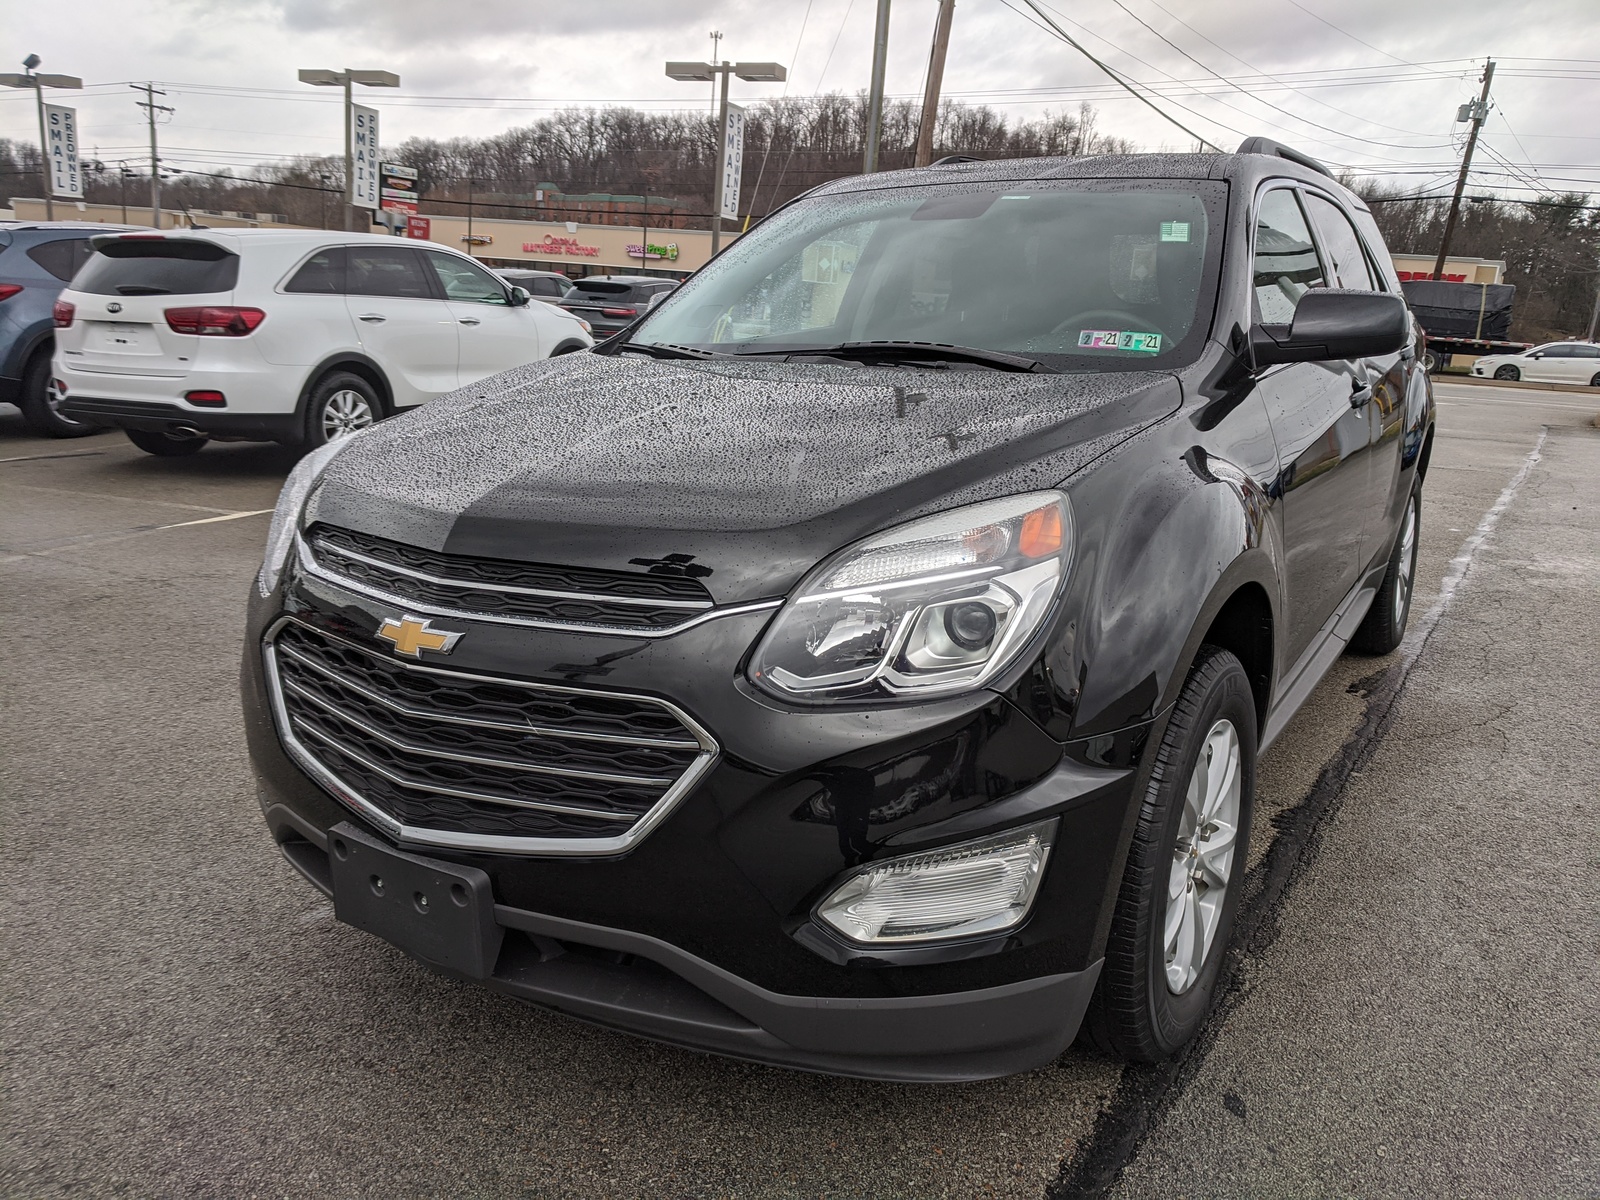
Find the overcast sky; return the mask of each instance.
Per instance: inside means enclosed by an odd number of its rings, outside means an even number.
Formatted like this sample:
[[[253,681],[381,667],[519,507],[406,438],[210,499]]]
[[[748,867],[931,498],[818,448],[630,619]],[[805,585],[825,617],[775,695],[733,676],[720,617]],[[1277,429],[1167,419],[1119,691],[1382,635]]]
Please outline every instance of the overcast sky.
[[[75,100],[86,154],[143,165],[149,161],[141,115],[126,81],[154,79],[176,111],[160,130],[164,160],[203,171],[296,155],[342,153],[337,91],[296,84],[297,67],[383,68],[402,75],[399,91],[364,90],[383,111],[383,141],[491,133],[569,104],[632,103],[658,110],[711,104],[710,86],[666,80],[663,60],[708,57],[710,29],[721,29],[725,58],[781,61],[790,67],[789,95],[867,87],[876,0],[295,0],[6,0],[7,71],[31,51],[44,59],[42,70],[81,75],[88,86]],[[1474,189],[1600,189],[1600,14],[1593,0],[1105,0],[1089,5],[1052,0],[1051,11],[1089,50],[1138,83],[1154,85],[1156,104],[1201,136],[1231,150],[1245,132],[1271,135],[1334,163],[1387,174],[1416,189],[1445,189],[1466,127],[1454,124],[1455,107],[1475,93],[1484,56],[1497,58],[1496,110],[1486,127]],[[946,95],[993,105],[1015,121],[1093,101],[1103,129],[1150,149],[1192,145],[1184,133],[1112,83],[1080,54],[1025,18],[1023,0],[959,0],[945,81]],[[890,94],[921,95],[936,0],[894,0],[887,82]],[[29,93],[0,92],[0,136],[33,141],[38,131]],[[736,101],[780,95],[786,86],[733,82]]]

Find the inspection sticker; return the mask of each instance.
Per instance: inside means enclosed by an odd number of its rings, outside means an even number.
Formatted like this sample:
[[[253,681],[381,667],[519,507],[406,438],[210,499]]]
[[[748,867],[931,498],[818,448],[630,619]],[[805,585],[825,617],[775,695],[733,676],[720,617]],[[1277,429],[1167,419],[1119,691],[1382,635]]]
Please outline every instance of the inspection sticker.
[[[1162,335],[1153,332],[1085,330],[1080,332],[1077,344],[1080,348],[1101,349],[1113,349],[1157,354],[1161,348]]]
[[[1160,228],[1160,241],[1165,242],[1180,242],[1187,243],[1190,239],[1190,224],[1186,222],[1170,221],[1161,223]]]

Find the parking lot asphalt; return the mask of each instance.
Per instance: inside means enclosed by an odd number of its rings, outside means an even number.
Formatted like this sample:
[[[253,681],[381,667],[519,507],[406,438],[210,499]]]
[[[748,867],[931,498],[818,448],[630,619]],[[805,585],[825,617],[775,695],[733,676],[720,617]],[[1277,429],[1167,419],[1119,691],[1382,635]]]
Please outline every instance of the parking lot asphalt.
[[[1080,1049],[1027,1076],[958,1087],[912,1087],[823,1078],[700,1056],[595,1029],[429,973],[383,943],[334,922],[330,906],[280,859],[260,823],[242,744],[235,687],[244,605],[277,487],[294,456],[273,446],[211,446],[190,460],[153,460],[110,432],[68,443],[33,439],[0,407],[0,716],[7,732],[0,817],[0,952],[5,955],[0,1193],[21,1196],[930,1196],[1341,1194],[1588,1194],[1599,1188],[1600,1032],[1596,1015],[1600,860],[1594,850],[1600,503],[1600,397],[1446,384],[1425,504],[1414,621],[1422,622],[1448,579],[1450,600],[1397,656],[1342,660],[1261,765],[1256,835],[1231,989],[1196,1049],[1175,1067],[1131,1070]],[[1480,526],[1520,475],[1487,533]]]

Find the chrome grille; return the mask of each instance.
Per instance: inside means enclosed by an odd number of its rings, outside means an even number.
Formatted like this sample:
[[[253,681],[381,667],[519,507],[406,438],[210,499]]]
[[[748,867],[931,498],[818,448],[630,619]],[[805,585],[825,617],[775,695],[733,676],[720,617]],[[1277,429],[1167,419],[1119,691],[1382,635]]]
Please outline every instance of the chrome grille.
[[[264,650],[280,728],[291,754],[324,786],[395,836],[417,843],[537,853],[600,854],[623,850],[653,828],[708,768],[717,748],[709,735],[673,705],[651,698],[471,674],[398,661],[382,652],[290,619],[276,626]]]
[[[713,609],[713,600],[701,582],[685,576],[566,567],[442,553],[339,527],[320,524],[307,531],[302,542],[313,569],[339,583],[430,611],[528,624],[655,633],[676,629]]]

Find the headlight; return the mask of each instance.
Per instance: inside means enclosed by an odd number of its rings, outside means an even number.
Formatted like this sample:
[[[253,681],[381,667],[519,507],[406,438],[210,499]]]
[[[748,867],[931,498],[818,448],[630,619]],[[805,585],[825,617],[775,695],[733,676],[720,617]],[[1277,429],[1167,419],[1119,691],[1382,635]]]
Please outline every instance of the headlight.
[[[1037,891],[1052,844],[1057,819],[929,852],[881,861],[847,878],[817,908],[815,917],[856,943],[905,943],[1000,932],[1020,924],[1027,915]]]
[[[1063,492],[1044,491],[963,507],[891,529],[839,552],[814,569],[801,583],[766,633],[751,662],[752,681],[777,696],[816,703],[946,694],[980,687],[1010,663],[1044,620],[1066,574],[1072,553],[1072,512]]]
[[[258,576],[258,587],[263,597],[269,597],[276,588],[293,546],[301,513],[311,492],[333,458],[353,440],[347,437],[326,444],[305,456],[290,473],[281,490],[270,524],[264,560]]]

